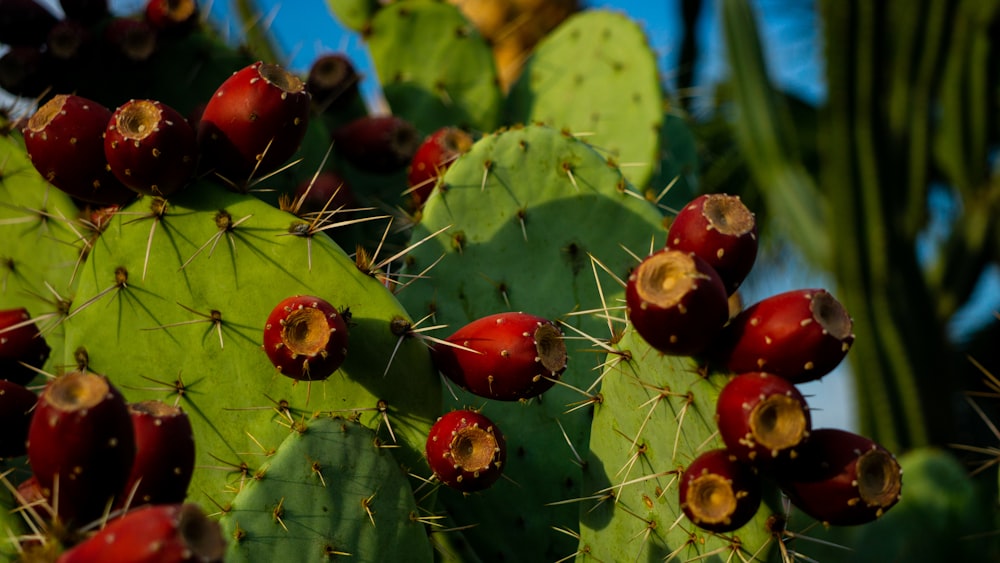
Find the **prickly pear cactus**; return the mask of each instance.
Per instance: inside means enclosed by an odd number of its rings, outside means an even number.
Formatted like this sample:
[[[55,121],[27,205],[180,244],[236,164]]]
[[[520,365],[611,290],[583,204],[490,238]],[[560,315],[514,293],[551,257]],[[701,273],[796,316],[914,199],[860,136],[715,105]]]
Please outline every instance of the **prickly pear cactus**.
[[[322,417],[299,423],[267,460],[259,475],[244,487],[220,519],[226,534],[231,539],[227,562],[281,560],[294,550],[295,561],[318,562],[345,556],[358,561],[432,561],[432,551],[410,483],[390,452],[391,444],[386,444],[369,428],[343,418]]]
[[[457,525],[478,525],[465,533],[485,559],[533,560],[562,558],[576,550],[574,538],[553,529],[576,530],[582,476],[590,470],[585,463],[592,403],[597,402],[595,365],[603,361],[591,352],[601,347],[600,339],[609,337],[609,322],[588,311],[620,308],[623,289],[613,283],[598,286],[595,273],[605,268],[623,277],[635,259],[621,247],[642,249],[663,236],[660,213],[633,190],[617,168],[584,141],[543,125],[506,130],[483,138],[453,164],[427,203],[413,236],[414,241],[438,233],[411,253],[404,273],[419,274],[432,265],[427,280],[417,280],[398,294],[415,318],[430,314],[435,324],[447,324],[452,331],[477,318],[501,311],[520,311],[563,321],[570,359],[563,383],[527,403],[488,403],[483,410],[509,437],[506,476],[484,493],[466,497],[443,490],[440,496]],[[485,400],[456,390],[457,399],[445,392],[446,407],[482,406]],[[516,530],[521,540],[513,542],[495,530]]]
[[[525,123],[541,122],[557,128],[563,128],[580,135],[619,164],[625,177],[636,186],[645,186],[650,180],[657,158],[658,134],[665,115],[656,58],[639,26],[624,15],[605,11],[593,10],[581,12],[570,17],[539,43],[509,95],[506,107],[509,121]]]
[[[223,506],[268,464],[268,457],[296,425],[318,411],[354,417],[378,432],[383,442],[400,446],[394,452],[405,467],[419,465],[426,432],[440,410],[440,387],[425,348],[416,341],[400,340],[391,327],[393,320],[409,318],[380,281],[364,272],[321,232],[310,231],[309,225],[250,196],[231,193],[211,183],[194,184],[167,204],[145,198],[117,215],[96,245],[80,275],[79,290],[66,324],[68,352],[84,348],[90,369],[107,375],[131,400],[158,399],[183,406],[191,418],[197,447],[196,471],[189,492],[193,501]],[[316,295],[350,316],[350,338],[346,362],[326,381],[297,382],[276,372],[262,349],[262,329],[273,306],[291,295]]]

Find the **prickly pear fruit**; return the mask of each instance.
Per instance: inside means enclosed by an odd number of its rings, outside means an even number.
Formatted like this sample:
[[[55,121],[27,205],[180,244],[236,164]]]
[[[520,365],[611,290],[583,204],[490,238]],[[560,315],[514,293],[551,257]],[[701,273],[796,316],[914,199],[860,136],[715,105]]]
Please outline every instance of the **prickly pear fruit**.
[[[667,247],[695,253],[713,267],[722,279],[728,294],[735,292],[749,273],[755,261],[758,247],[756,221],[754,215],[742,202],[739,197],[723,194],[705,194],[694,199],[679,212],[671,224],[667,239]]]
[[[313,104],[318,112],[333,111],[346,107],[359,95],[359,86],[360,78],[349,58],[339,53],[332,53],[317,57],[310,67],[306,81],[306,87],[312,97]]]
[[[282,374],[297,380],[324,380],[337,370],[346,358],[348,339],[348,328],[343,316],[330,304],[321,298],[310,296],[294,296],[282,300],[269,315],[264,329],[263,342],[264,349],[272,363]]]
[[[691,522],[704,529],[716,532],[728,532],[738,529],[751,520],[759,508],[762,496],[760,479],[751,467],[732,459],[727,449],[714,449],[701,454],[689,464],[680,477],[679,492],[680,507]]]
[[[123,491],[122,500],[130,498],[129,507],[144,504],[169,504],[183,502],[194,470],[195,446],[191,424],[187,415],[181,408],[154,400],[128,404],[135,440],[136,452],[129,479]]]
[[[201,115],[198,126],[198,135],[203,164],[238,188],[242,188],[253,174],[258,177],[279,167],[299,148],[306,131],[310,107],[310,97],[302,80],[280,66],[258,61],[238,71],[221,84],[207,103]]]
[[[148,61],[156,52],[158,44],[158,39],[156,31],[147,21],[125,17],[115,17],[104,28],[103,38],[106,45],[118,56],[120,60],[129,63],[139,63]]]
[[[567,366],[567,354],[561,331],[555,324],[544,318],[524,313],[500,313],[480,318],[460,328],[446,339],[446,343],[437,343],[432,350],[435,364],[444,375],[464,389],[482,397],[508,401],[526,399],[539,395],[553,386],[555,381]]]
[[[348,162],[360,169],[371,173],[389,174],[402,169],[412,160],[421,141],[418,131],[408,120],[387,114],[386,116],[366,116],[355,119],[332,132],[335,146]]]
[[[129,476],[135,453],[135,445],[132,425],[125,400],[117,389],[104,376],[78,371],[61,376],[47,384],[41,394],[29,428],[27,449],[28,459],[45,497],[57,508],[57,514],[62,521],[81,526],[100,516],[117,495],[121,493]]]
[[[808,442],[798,451],[799,455],[781,466],[778,472],[779,485],[795,506],[810,516],[828,525],[859,525],[875,520],[899,501],[902,484],[902,470],[894,456],[880,445],[865,437],[841,429],[825,428],[812,431]]]
[[[37,373],[29,367],[41,368],[47,360],[51,351],[45,339],[40,333],[27,310],[22,308],[0,310],[0,379],[7,380],[23,385],[32,380]]]
[[[218,522],[207,517],[200,507],[192,503],[153,505],[141,507],[115,519],[94,535],[61,555],[56,563],[87,563],[99,561],[114,561],[118,563],[177,563],[188,562],[209,563],[222,561],[227,545]]]
[[[413,207],[418,208],[430,195],[438,178],[444,174],[454,160],[471,149],[474,139],[471,134],[457,127],[448,126],[439,129],[428,135],[417,149],[411,161],[408,171],[408,179],[409,191]]]
[[[854,340],[853,323],[845,307],[824,289],[800,289],[772,296],[750,306],[734,317],[722,332],[710,355],[720,365],[733,372],[765,371],[788,379],[794,383],[801,383],[818,379],[833,370],[845,356]]]
[[[197,141],[195,132],[181,114],[169,106],[154,100],[130,100],[115,110],[108,123],[104,139],[104,153],[111,171],[125,186],[141,194],[156,196],[167,196],[184,187],[193,177],[197,163]]]
[[[0,458],[8,458],[20,456],[26,454],[26,443],[29,427],[37,400],[36,394],[23,386],[7,380],[0,379],[0,427],[3,431],[0,435]]]
[[[474,410],[456,410],[443,415],[431,428],[426,443],[426,456],[434,475],[444,484],[463,492],[472,492],[486,489],[501,477],[506,459],[506,442],[502,433],[489,418]]]
[[[197,25],[198,17],[198,8],[196,0],[149,0],[146,5],[145,12],[145,20],[155,29],[159,32],[175,33],[189,30]]]
[[[134,198],[136,194],[119,182],[107,168],[107,162],[104,154],[103,135],[112,114],[109,109],[94,101],[75,95],[57,95],[39,108],[29,120],[23,132],[26,149],[33,165],[46,180],[56,187],[72,196],[84,201],[101,205],[122,204]]]
[[[728,319],[728,298],[722,281],[712,267],[696,255],[667,248],[654,253],[644,259],[629,276],[626,289],[626,301],[629,318],[636,330],[651,346],[664,353],[672,355],[696,355],[705,349],[715,338]]]
[[[811,426],[811,419],[806,400],[793,384],[784,378],[761,372],[751,372],[735,376],[725,385],[719,395],[716,407],[716,420],[720,434],[730,454],[743,463],[766,465],[778,458],[786,459],[795,455],[797,450],[808,437]]]

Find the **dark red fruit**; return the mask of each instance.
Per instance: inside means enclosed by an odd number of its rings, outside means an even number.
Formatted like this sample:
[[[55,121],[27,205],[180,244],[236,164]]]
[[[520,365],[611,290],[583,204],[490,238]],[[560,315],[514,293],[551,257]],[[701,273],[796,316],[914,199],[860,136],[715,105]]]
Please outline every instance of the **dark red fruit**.
[[[469,133],[459,128],[448,126],[437,130],[425,138],[412,158],[408,172],[408,184],[413,207],[417,208],[425,202],[432,192],[437,180],[450,166],[457,158],[471,149],[474,139]]]
[[[315,59],[311,66],[306,80],[307,90],[311,93],[314,104],[318,112],[333,112],[346,107],[359,96],[359,86],[360,78],[349,58],[342,54],[334,53],[320,56]]]
[[[0,379],[8,380],[24,386],[36,376],[37,372],[26,366],[41,368],[47,360],[51,351],[44,338],[40,334],[36,325],[25,308],[0,310]]]
[[[626,289],[626,301],[628,316],[635,329],[653,348],[670,355],[697,355],[711,343],[728,319],[728,301],[726,291],[717,273],[703,260],[696,255],[672,249],[663,249],[645,258],[629,276]]]
[[[367,116],[356,119],[337,129],[332,134],[335,150],[353,165],[364,171],[380,174],[390,174],[406,167],[412,160],[421,142],[420,136],[416,128],[408,121],[398,116]]]
[[[482,397],[508,401],[527,399],[538,395],[552,387],[567,365],[567,354],[562,333],[556,325],[545,318],[523,313],[501,313],[480,318],[460,328],[445,340],[451,345],[437,343],[433,349],[433,360],[439,371],[464,389]]]
[[[158,40],[156,31],[147,21],[124,17],[118,17],[112,19],[104,29],[104,40],[106,45],[123,60],[135,63],[147,61],[153,56],[158,46]]]
[[[298,150],[305,133],[310,109],[310,98],[303,81],[278,65],[257,62],[235,73],[223,82],[206,104],[198,124],[198,137],[202,152],[203,163],[237,187],[243,187],[252,175],[258,177],[276,169]]]
[[[36,394],[23,386],[7,380],[0,380],[0,426],[3,430],[0,434],[0,458],[8,458],[20,456],[26,454],[26,444],[29,426],[37,400]]]
[[[136,452],[130,475],[121,498],[122,503],[131,497],[129,505],[181,503],[186,497],[188,487],[193,473],[195,458],[195,446],[192,428],[187,414],[178,407],[166,404],[160,401],[151,400],[128,405],[135,439]]]
[[[134,435],[128,409],[122,396],[105,377],[91,373],[73,372],[52,380],[41,393],[29,430],[27,448],[28,460],[45,496],[57,509],[59,518],[65,523],[80,526],[98,518],[123,489],[129,476],[135,453]]]
[[[48,33],[58,20],[50,11],[34,0],[2,0],[0,4],[0,44],[12,46],[27,46],[36,47],[43,44]]]
[[[51,74],[51,63],[42,48],[34,46],[17,46],[11,48],[0,57],[0,87],[7,92],[20,96],[32,98],[40,96],[52,87],[54,78]]]
[[[795,506],[813,518],[828,525],[858,525],[873,521],[898,502],[902,486],[902,470],[894,456],[880,445],[865,437],[839,429],[817,429],[812,432],[809,441],[798,451],[799,455],[782,466],[778,477],[779,484]]]
[[[62,20],[49,32],[46,43],[47,51],[53,58],[62,61],[69,61],[78,62],[85,56],[92,45],[92,37],[90,29],[78,21],[72,20]]]
[[[691,522],[704,529],[718,533],[734,531],[748,523],[758,511],[762,496],[760,479],[751,467],[738,461],[733,460],[726,449],[714,449],[701,454],[689,464],[680,477],[679,490],[680,507]]]
[[[172,108],[155,100],[132,100],[117,108],[108,122],[104,140],[104,153],[111,171],[124,185],[141,194],[156,196],[167,196],[174,193],[186,185],[193,177],[197,163],[197,140],[195,132],[181,114]]]
[[[356,200],[352,190],[343,177],[332,171],[324,171],[315,177],[311,177],[300,182],[295,191],[293,204],[298,206],[296,212],[300,216],[309,213],[316,213],[324,211],[328,214],[341,208],[350,208],[356,205]]]
[[[450,487],[463,492],[472,492],[486,489],[500,478],[506,461],[506,441],[500,429],[488,418],[476,411],[459,410],[450,412],[439,418],[431,428],[427,439],[425,452],[430,466],[438,480]]]
[[[77,21],[89,25],[95,24],[103,18],[109,15],[108,0],[59,0],[60,5],[67,19]]]
[[[38,109],[30,119],[23,132],[27,152],[34,166],[44,178],[57,188],[83,201],[100,205],[123,204],[135,198],[136,193],[123,186],[108,169],[104,151],[103,135],[112,114],[110,110],[96,102],[76,95],[57,95]]]
[[[751,372],[736,376],[725,385],[719,395],[716,407],[716,420],[720,434],[730,454],[744,463],[767,465],[776,459],[786,459],[795,455],[797,450],[808,437],[811,427],[811,417],[805,399],[793,384],[784,378],[760,372]]]
[[[853,323],[847,311],[833,296],[823,289],[803,289],[779,294],[765,299],[749,307],[734,317],[724,331],[711,355],[723,366],[733,372],[766,371],[786,378],[795,383],[801,383],[821,378],[835,368],[845,356],[854,340]]]
[[[681,210],[671,224],[667,238],[667,247],[696,254],[714,268],[722,280],[728,294],[735,292],[752,269],[758,251],[757,229],[754,215],[741,201],[739,197],[722,194],[705,194],[694,199]]]
[[[145,12],[145,18],[149,25],[159,32],[175,33],[188,31],[195,27],[198,21],[198,8],[196,0],[149,0],[146,5]]]
[[[332,305],[319,297],[309,296],[294,296],[281,301],[271,312],[265,325],[263,337],[264,349],[272,363],[282,374],[297,380],[324,380],[337,370],[346,358],[348,342],[348,328],[345,320]]]
[[[194,503],[143,506],[111,521],[93,536],[65,552],[57,559],[57,563],[84,563],[105,562],[126,563],[213,563],[222,561],[227,548],[227,541],[218,522],[210,518]]]

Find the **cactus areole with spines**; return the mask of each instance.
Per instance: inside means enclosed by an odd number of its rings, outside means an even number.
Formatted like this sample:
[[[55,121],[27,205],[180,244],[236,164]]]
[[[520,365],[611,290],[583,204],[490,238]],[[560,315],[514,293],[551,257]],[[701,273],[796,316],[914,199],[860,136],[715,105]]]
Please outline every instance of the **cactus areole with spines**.
[[[343,317],[328,301],[312,296],[293,296],[282,301],[273,309],[267,320],[264,330],[264,348],[270,360],[283,375],[300,380],[322,380],[332,375],[343,362],[347,355],[348,327]]]

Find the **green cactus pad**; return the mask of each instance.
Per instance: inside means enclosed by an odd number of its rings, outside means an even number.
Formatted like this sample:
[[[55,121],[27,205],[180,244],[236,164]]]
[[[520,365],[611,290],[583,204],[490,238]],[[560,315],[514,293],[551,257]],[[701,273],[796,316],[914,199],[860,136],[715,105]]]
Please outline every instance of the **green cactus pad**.
[[[286,561],[294,553],[294,561],[317,562],[345,557],[353,561],[432,561],[432,550],[408,479],[386,447],[371,429],[347,420],[326,417],[308,421],[288,436],[266,461],[260,476],[245,486],[222,517],[223,530],[231,542],[226,561]]]
[[[78,210],[68,195],[53,187],[41,177],[29,160],[19,136],[0,136],[0,241],[7,241],[0,246],[0,309],[25,307],[45,334],[46,341],[53,350],[45,369],[54,373],[62,362],[63,330],[56,328],[63,309],[62,301],[71,298],[75,285],[74,274],[86,245],[85,238],[90,235],[88,229],[77,221]]]
[[[342,25],[357,32],[363,32],[369,23],[381,6],[379,0],[326,0],[331,11]]]
[[[680,511],[678,496],[679,472],[703,451],[724,447],[714,421],[716,400],[727,378],[724,374],[700,375],[698,364],[690,358],[664,355],[650,347],[634,330],[628,329],[609,355],[601,390],[603,401],[595,410],[584,484],[584,496],[591,497],[581,505],[580,552],[597,561],[645,560],[650,561],[768,561],[777,551],[776,541],[767,527],[778,494],[772,485],[765,495],[766,502],[752,521],[732,534],[713,534],[695,527]]]
[[[649,183],[645,195],[654,199],[661,209],[674,211],[679,210],[698,195],[698,183],[699,161],[697,142],[685,118],[677,114],[667,111],[660,130],[659,155],[657,166]]]
[[[442,187],[431,196],[413,235],[416,241],[445,227],[449,229],[411,252],[405,272],[416,275],[441,258],[424,278],[399,292],[399,298],[416,318],[434,312],[432,323],[449,325],[440,337],[477,318],[501,311],[519,311],[565,321],[569,364],[562,381],[581,389],[591,387],[596,377],[596,344],[579,336],[573,329],[602,338],[610,337],[608,322],[590,315],[568,316],[572,312],[604,308],[594,272],[602,269],[590,260],[591,255],[622,278],[635,260],[619,244],[642,249],[663,236],[660,213],[632,189],[620,172],[585,142],[545,126],[529,126],[486,136],[455,162],[444,177]],[[555,560],[573,553],[577,542],[552,527],[575,530],[579,512],[574,504],[552,504],[579,497],[582,474],[576,455],[585,456],[590,426],[587,394],[559,385],[526,404],[489,402],[482,411],[501,428],[508,440],[507,477],[482,493],[468,497],[442,492],[440,496],[458,525],[480,524],[465,533],[485,560]],[[602,293],[609,308],[619,307],[624,289],[605,279]],[[486,400],[459,392],[457,401],[446,394],[447,406],[483,406]]]
[[[189,493],[193,501],[223,505],[267,463],[267,454],[277,448],[295,423],[318,411],[358,417],[362,423],[377,429],[385,443],[399,442],[399,461],[411,467],[421,463],[425,434],[440,411],[440,386],[425,347],[417,341],[401,341],[389,327],[394,318],[406,318],[406,313],[381,283],[364,272],[321,232],[309,237],[288,234],[297,219],[250,196],[230,193],[209,182],[192,185],[168,205],[166,214],[157,221],[149,216],[150,200],[143,200],[118,215],[99,240],[81,274],[79,292],[66,326],[68,348],[85,347],[90,369],[108,375],[130,401],[157,399],[179,404],[189,413],[195,433],[197,454],[195,475]],[[342,367],[325,381],[297,382],[278,373],[262,350],[263,325],[273,307],[287,296],[316,295],[351,315],[348,355]],[[217,227],[220,209],[230,216],[228,231]],[[121,284],[121,269],[127,271],[127,282]]]
[[[377,13],[365,35],[384,94],[393,113],[410,121],[424,136],[443,126],[455,125],[481,131],[493,131],[499,124],[502,95],[498,84],[491,48],[454,5],[430,0],[412,0],[390,4]]]
[[[658,159],[658,135],[664,115],[662,95],[655,55],[638,25],[624,15],[607,11],[589,10],[573,15],[538,44],[508,96],[507,118],[512,122],[530,123],[540,122],[578,134],[618,162],[628,180],[641,189],[646,188]]]

